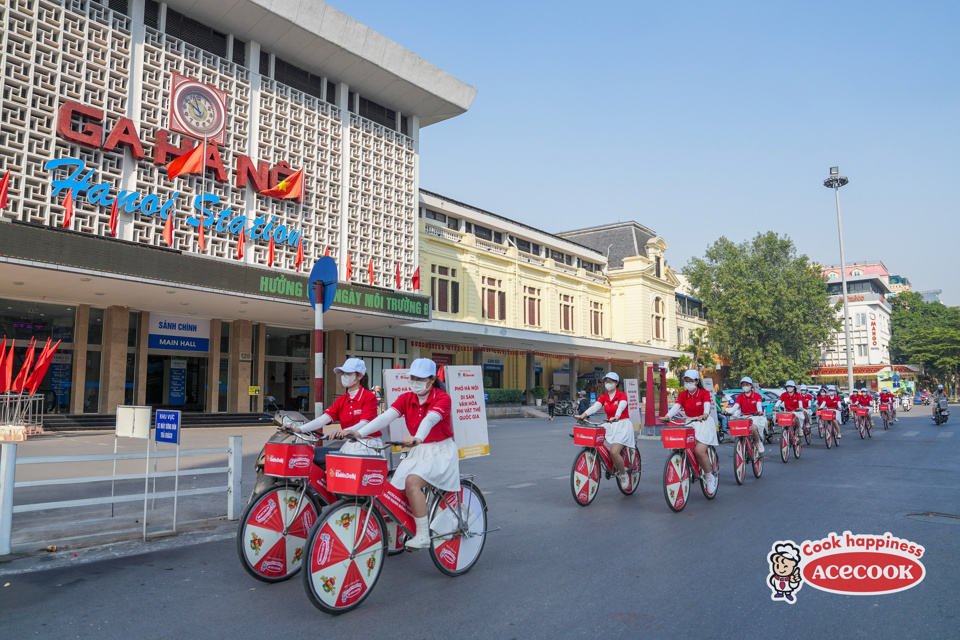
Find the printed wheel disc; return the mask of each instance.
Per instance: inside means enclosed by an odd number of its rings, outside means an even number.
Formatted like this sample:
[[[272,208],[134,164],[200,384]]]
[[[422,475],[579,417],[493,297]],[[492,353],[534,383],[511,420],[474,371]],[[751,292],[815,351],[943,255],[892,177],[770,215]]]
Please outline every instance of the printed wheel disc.
[[[486,506],[481,494],[471,483],[464,482],[459,493],[451,492],[447,493],[434,509],[430,524],[431,536],[440,536],[432,540],[431,556],[438,567],[449,575],[455,576],[466,572],[473,566],[482,552],[485,540],[486,520]],[[460,520],[461,516],[466,526],[465,534],[460,532]],[[458,518],[457,507],[458,498],[462,503],[462,511]]]
[[[600,476],[600,465],[597,453],[592,449],[585,449],[579,453],[575,461],[571,478],[571,488],[575,501],[582,506],[589,505],[595,497],[599,486]]]
[[[760,456],[759,451],[754,450],[754,456],[752,466],[755,477],[759,478],[762,474],[764,458]]]
[[[735,448],[734,459],[734,465],[735,477],[737,484],[743,484],[745,474],[746,458],[746,444],[743,438],[738,438],[737,444]]]
[[[639,453],[634,447],[625,447],[621,454],[624,460],[627,472],[628,480],[627,486],[621,485],[618,477],[617,482],[619,490],[625,495],[632,495],[638,487],[641,475],[641,466]]]
[[[664,493],[668,506],[675,512],[682,511],[689,497],[690,485],[690,479],[689,468],[683,464],[683,455],[674,451],[666,461],[664,472]]]
[[[240,532],[243,561],[256,577],[272,581],[289,577],[300,569],[308,532],[316,520],[317,514],[313,503],[305,496],[298,512],[299,491],[294,487],[283,486],[270,489],[254,500],[246,512]]]
[[[781,436],[781,441],[780,452],[782,461],[785,463],[789,460],[789,443],[788,441],[789,437],[788,431],[784,430]]]

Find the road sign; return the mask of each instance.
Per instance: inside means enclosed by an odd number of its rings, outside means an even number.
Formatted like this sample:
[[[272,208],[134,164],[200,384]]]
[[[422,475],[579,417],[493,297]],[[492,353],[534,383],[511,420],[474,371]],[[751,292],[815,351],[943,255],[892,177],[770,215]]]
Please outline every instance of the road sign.
[[[155,441],[173,444],[179,444],[181,420],[181,412],[177,410],[156,410]]]
[[[315,310],[317,302],[315,299],[315,283],[319,280],[323,285],[323,290],[322,311],[325,312],[329,309],[333,302],[336,294],[338,279],[338,272],[336,262],[334,259],[328,256],[323,256],[316,262],[311,270],[309,277],[308,292],[311,305]]]

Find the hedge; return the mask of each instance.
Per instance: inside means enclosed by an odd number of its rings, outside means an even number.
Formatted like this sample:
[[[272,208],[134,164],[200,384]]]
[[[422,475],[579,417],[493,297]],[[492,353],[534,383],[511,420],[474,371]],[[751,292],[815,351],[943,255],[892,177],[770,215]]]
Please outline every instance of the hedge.
[[[522,396],[522,391],[519,389],[498,389],[488,389],[487,392],[489,397],[488,404],[507,403],[517,403],[521,402]]]

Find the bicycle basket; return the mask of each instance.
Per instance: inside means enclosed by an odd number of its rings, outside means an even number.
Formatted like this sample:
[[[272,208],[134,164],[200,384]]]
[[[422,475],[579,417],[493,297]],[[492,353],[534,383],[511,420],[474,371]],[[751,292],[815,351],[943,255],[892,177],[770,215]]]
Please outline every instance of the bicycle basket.
[[[661,430],[662,441],[665,449],[674,449],[692,447],[695,443],[695,429],[692,427],[686,427],[676,428],[670,427]]]
[[[751,430],[753,425],[753,421],[749,419],[732,419],[728,422],[730,435],[734,437],[750,435]]]
[[[837,410],[828,409],[822,409],[817,412],[819,417],[824,420],[832,420],[836,419]]]
[[[855,407],[854,410],[856,414],[862,417],[867,415],[869,410],[865,407]]]
[[[386,459],[378,456],[362,456],[339,454],[328,454],[326,458],[327,476],[327,487],[329,491],[339,494],[370,496],[379,495],[387,481],[388,465]]]
[[[265,447],[264,474],[269,476],[289,478],[304,478],[309,476],[313,461],[314,447],[308,444],[266,442]]]
[[[879,411],[886,412],[890,410],[890,405],[888,404],[880,404],[879,407]]]
[[[794,425],[795,421],[795,416],[791,413],[778,413],[777,416],[777,426],[789,426]]]
[[[601,428],[580,426],[574,426],[574,442],[577,446],[594,447],[598,447],[603,443],[605,435],[605,429]]]

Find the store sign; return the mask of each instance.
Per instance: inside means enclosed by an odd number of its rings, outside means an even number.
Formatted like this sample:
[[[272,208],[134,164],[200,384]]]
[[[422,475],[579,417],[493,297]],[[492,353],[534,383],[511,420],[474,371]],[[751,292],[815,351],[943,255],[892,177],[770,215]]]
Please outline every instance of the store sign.
[[[339,283],[331,309],[362,311],[426,319],[430,319],[430,310],[429,297],[350,283]],[[297,276],[282,274],[278,276],[260,276],[259,293],[300,300],[309,300],[307,279]]]
[[[186,385],[187,363],[186,359],[178,358],[172,358],[170,363],[169,382],[169,397],[168,404],[175,406],[184,405],[186,402]]]
[[[484,360],[483,369],[489,371],[504,371],[504,366],[502,358],[493,357],[488,357]]]
[[[157,410],[155,416],[155,442],[162,442],[180,445],[181,412],[178,410]]]
[[[879,345],[877,335],[877,322],[876,313],[872,312],[869,315],[870,324],[871,342],[871,349],[879,350]]]
[[[151,314],[148,348],[153,349],[163,349],[184,351],[209,352],[210,321],[188,318],[155,314]]]

